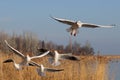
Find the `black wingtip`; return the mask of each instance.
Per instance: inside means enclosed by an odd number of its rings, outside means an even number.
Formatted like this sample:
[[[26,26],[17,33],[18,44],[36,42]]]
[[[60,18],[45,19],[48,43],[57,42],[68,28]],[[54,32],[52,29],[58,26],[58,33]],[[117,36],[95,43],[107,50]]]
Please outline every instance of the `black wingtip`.
[[[50,14],[49,16],[53,19],[55,18]]]
[[[36,66],[36,65],[32,63],[28,63],[29,66]]]
[[[81,61],[79,59],[73,56],[68,58],[71,60],[77,61]]]
[[[5,43],[8,44],[7,40],[4,40]]]
[[[44,52],[42,53],[49,51],[47,49],[43,48],[39,48],[37,50],[40,52]]]
[[[4,61],[2,62],[4,63],[13,62],[13,60],[12,59],[8,59]]]
[[[60,69],[60,71],[64,71],[64,69]]]

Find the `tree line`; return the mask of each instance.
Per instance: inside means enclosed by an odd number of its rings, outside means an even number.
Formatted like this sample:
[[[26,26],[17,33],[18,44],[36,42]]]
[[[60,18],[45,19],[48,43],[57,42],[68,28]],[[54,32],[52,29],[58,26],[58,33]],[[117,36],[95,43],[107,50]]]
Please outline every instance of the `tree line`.
[[[15,48],[16,49],[23,53],[28,53],[28,52],[33,54],[34,55],[39,51],[36,49],[40,48],[44,48],[52,50],[54,50],[54,49],[59,51],[61,52],[70,53],[72,52],[73,54],[80,55],[94,55],[94,49],[93,49],[88,41],[84,44],[86,45],[81,46],[81,44],[75,41],[75,43],[74,41],[72,45],[72,43],[68,43],[66,46],[62,45],[58,45],[51,41],[46,42],[42,40],[39,39],[36,35],[31,32],[24,32],[21,34],[12,33],[11,35],[3,31],[0,31],[0,51],[5,53],[9,53],[10,52],[7,46],[5,45],[4,40],[7,40],[9,44]]]

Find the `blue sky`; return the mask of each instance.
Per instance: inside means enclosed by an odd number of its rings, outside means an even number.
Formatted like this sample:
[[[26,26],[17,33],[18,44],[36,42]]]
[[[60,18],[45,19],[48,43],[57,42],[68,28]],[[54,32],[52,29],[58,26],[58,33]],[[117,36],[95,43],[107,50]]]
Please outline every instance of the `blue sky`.
[[[1,0],[0,3],[0,30],[3,30],[9,33],[15,32],[19,34],[23,32],[24,31],[29,31],[35,33],[40,39],[48,41],[52,41],[58,44],[68,44],[69,39],[70,35],[66,30],[69,26],[61,23],[57,22],[50,18],[50,15],[60,18],[64,18],[77,21],[78,20],[85,22],[103,25],[117,24],[117,27],[109,29],[103,28],[91,29],[87,28],[83,28],[79,29],[79,33],[76,37],[72,37],[72,41],[76,41],[83,45],[88,41],[90,42],[92,47],[94,48],[96,52],[99,51],[103,54],[120,54],[120,9],[119,11],[120,5],[120,0],[48,0],[18,0]]]

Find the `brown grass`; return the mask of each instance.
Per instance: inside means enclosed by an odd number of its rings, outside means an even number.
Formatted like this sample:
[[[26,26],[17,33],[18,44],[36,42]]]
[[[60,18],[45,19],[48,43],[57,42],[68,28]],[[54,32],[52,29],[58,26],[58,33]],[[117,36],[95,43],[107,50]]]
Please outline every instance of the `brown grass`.
[[[37,72],[36,71],[36,67],[24,67],[24,69],[19,71],[18,71],[13,67],[12,63],[6,64],[2,64],[3,60],[5,60],[9,58],[13,58],[17,60],[19,62],[18,58],[16,55],[15,57],[12,55],[6,55],[2,53],[0,53],[0,80],[107,80],[109,79],[108,72],[108,66],[110,58],[107,57],[109,56],[80,56],[80,61],[77,61],[77,62],[65,60],[61,61],[62,62],[60,66],[55,67],[50,65],[47,60],[47,57],[46,57],[39,59],[33,61],[35,61],[41,64],[41,63],[45,65],[46,66],[54,68],[64,68],[64,71],[60,72],[52,73],[48,73],[47,71],[46,77],[44,77],[38,76]]]

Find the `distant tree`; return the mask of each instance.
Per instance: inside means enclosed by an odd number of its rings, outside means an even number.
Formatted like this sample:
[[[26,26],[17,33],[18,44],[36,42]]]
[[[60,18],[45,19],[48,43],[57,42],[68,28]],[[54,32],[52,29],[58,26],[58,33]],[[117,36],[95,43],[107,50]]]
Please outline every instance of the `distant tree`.
[[[81,48],[81,54],[86,55],[93,55],[94,54],[94,50],[91,46],[91,44],[87,41],[85,45]]]
[[[32,55],[36,54],[37,50],[37,48],[45,48],[49,50],[58,50],[60,52],[71,53],[79,55],[94,55],[94,50],[91,46],[91,44],[87,41],[85,45],[84,46],[80,46],[82,45],[76,41],[72,44],[71,37],[69,42],[68,45],[64,46],[65,45],[58,45],[52,42],[53,41],[46,42],[39,40],[36,35],[31,32],[23,32],[23,34],[22,35],[18,35],[15,33],[11,34],[13,35],[9,35],[6,33],[1,31],[0,34],[0,51],[7,52],[5,53],[9,52],[9,50],[7,46],[5,45],[4,40],[7,40],[11,46],[12,46],[16,49],[23,53],[27,53],[28,52],[34,54]]]
[[[75,41],[72,47],[73,51],[73,53],[78,54],[80,54],[79,51],[81,48],[80,43],[79,43]]]
[[[4,42],[4,40],[9,40],[9,38],[10,36],[6,33],[4,31],[0,31],[0,51],[2,51],[6,53],[10,50],[7,49],[7,47]]]

